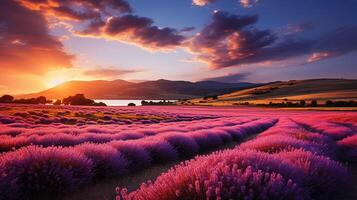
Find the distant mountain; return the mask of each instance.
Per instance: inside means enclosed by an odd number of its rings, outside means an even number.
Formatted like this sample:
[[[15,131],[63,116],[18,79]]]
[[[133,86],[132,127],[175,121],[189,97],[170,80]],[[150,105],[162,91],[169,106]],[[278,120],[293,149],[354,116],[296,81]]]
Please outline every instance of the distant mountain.
[[[211,104],[229,104],[246,102],[255,103],[263,103],[276,102],[289,101],[312,100],[316,100],[323,103],[327,100],[357,100],[357,80],[339,79],[312,79],[308,80],[278,81],[260,85],[246,89],[242,89],[219,96],[217,100],[212,100],[204,102],[202,99],[195,99],[194,102],[200,104],[199,102]]]
[[[59,85],[41,92],[16,96],[16,98],[29,98],[33,97],[44,96],[50,99],[61,99],[68,96],[80,93],[91,99],[160,99],[185,99],[196,98],[211,95],[223,94],[246,88],[255,86],[257,84],[248,83],[244,82],[240,83],[224,83],[212,81],[188,82],[190,81],[173,81],[161,79],[154,81],[147,81],[135,83],[122,80],[106,81],[101,80],[93,81],[70,81]]]

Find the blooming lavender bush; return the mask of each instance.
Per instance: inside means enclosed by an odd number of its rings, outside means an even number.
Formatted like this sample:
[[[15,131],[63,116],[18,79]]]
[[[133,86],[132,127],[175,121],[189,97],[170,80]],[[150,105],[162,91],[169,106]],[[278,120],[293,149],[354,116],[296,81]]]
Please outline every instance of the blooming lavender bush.
[[[219,147],[222,143],[219,141],[230,142],[232,139],[232,135],[229,131],[220,129],[222,128],[239,129],[243,128],[239,126],[251,126],[248,124],[244,124],[247,120],[240,120],[233,117],[226,119],[225,123],[221,123],[216,119],[206,119],[198,121],[187,121],[172,123],[162,123],[159,125],[153,124],[144,126],[140,124],[132,125],[119,125],[115,124],[105,125],[90,125],[72,126],[60,124],[38,125],[29,125],[25,128],[21,128],[0,124],[0,152],[4,152],[12,150],[12,149],[30,145],[40,145],[45,147],[52,146],[72,146],[87,142],[96,143],[107,143],[116,140],[135,140],[150,136],[154,136],[159,134],[163,134],[174,131],[187,134],[198,131],[198,132],[203,131],[207,137],[210,137],[210,143],[217,143],[210,148]],[[241,131],[234,131],[239,133],[241,138],[246,137],[246,131]]]
[[[312,196],[316,199],[326,199],[335,197],[338,197],[338,193],[346,192],[350,188],[351,178],[346,168],[339,163],[334,161],[327,157],[313,154],[312,152],[308,152],[300,149],[301,150],[297,150],[286,152],[282,152],[278,154],[281,158],[290,162],[295,166],[303,170],[305,174],[306,180],[304,184],[306,188],[310,191],[311,196]]]
[[[174,147],[171,144],[164,140],[160,140],[159,138],[152,138],[148,139],[144,139],[135,141],[136,144],[143,147],[149,153],[153,163],[163,163],[177,160],[178,158],[178,153]]]
[[[176,149],[180,156],[184,158],[196,155],[199,151],[199,147],[195,140],[191,137],[182,133],[169,132],[161,135],[160,136],[169,143]]]
[[[86,156],[92,161],[93,165],[92,171],[95,179],[100,179],[105,178],[114,177],[125,174],[128,164],[128,162],[121,153],[111,146],[110,145],[102,144],[99,145],[91,143],[87,143],[76,146],[74,149],[82,153]]]
[[[163,174],[153,183],[143,184],[139,189],[128,194],[125,189],[118,189],[117,199],[144,199],[148,200],[173,199],[245,199],[309,199],[308,194],[295,183],[290,177],[298,179],[299,170],[291,167],[289,164],[270,155],[253,151],[230,150],[230,151],[221,152],[211,155],[197,158],[191,161],[183,163]],[[280,169],[283,174],[279,173]]]
[[[92,168],[92,162],[84,155],[76,151],[71,149],[55,147],[43,148],[36,146],[29,146],[0,156],[0,169],[1,174],[0,179],[0,190],[1,198],[6,199],[35,199],[42,196],[55,195],[63,191],[71,190],[89,182],[93,174],[91,170]]]
[[[324,121],[322,121],[313,117],[311,117],[313,118],[308,120],[299,118],[298,121],[302,123],[304,125],[317,132],[319,132],[328,136],[336,140],[339,140],[352,135],[354,131],[354,130],[347,126],[343,126],[342,124],[335,123]]]
[[[50,198],[62,192],[68,191],[100,179],[125,176],[129,172],[133,174],[154,164],[170,162],[188,158],[219,148],[251,139],[235,149],[217,152],[206,156],[202,156],[177,166],[157,179],[154,183],[147,183],[137,190],[130,193],[120,189],[118,198],[135,199],[298,199],[327,199],[347,188],[342,180],[348,180],[349,174],[336,160],[335,153],[339,150],[341,158],[352,162],[357,156],[353,132],[356,128],[356,114],[341,112],[308,112],[261,110],[252,108],[180,107],[164,107],[106,108],[25,106],[15,105],[8,109],[0,109],[0,138],[0,199],[27,199]]]
[[[110,143],[108,143],[116,149],[123,154],[124,158],[128,161],[128,167],[131,171],[135,171],[141,169],[142,169],[150,165],[151,161],[151,158],[149,152],[147,152],[144,148],[144,147],[139,145],[134,142],[126,141],[115,141]]]
[[[357,135],[352,135],[354,136],[347,137],[342,140],[338,141],[339,153],[339,158],[340,158],[346,161],[351,161],[349,162],[357,163]]]
[[[282,151],[290,150],[295,149],[305,149],[305,150],[324,155],[328,153],[329,152],[328,148],[329,147],[324,144],[306,141],[297,139],[291,136],[280,134],[273,134],[275,135],[270,135],[262,137],[259,137],[253,140],[244,143],[240,145],[240,148],[245,149],[254,149],[270,153],[276,153]]]

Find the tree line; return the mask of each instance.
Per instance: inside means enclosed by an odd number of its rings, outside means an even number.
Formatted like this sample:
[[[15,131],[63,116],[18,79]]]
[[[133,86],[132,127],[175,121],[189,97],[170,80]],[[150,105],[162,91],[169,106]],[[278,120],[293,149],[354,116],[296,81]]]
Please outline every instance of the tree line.
[[[35,98],[30,98],[24,99],[26,98],[16,99],[10,95],[3,95],[0,99],[0,103],[4,103],[23,104],[41,104],[62,105],[76,105],[97,106],[106,106],[106,104],[102,102],[98,103],[91,99],[86,98],[83,94],[75,94],[77,95],[67,97],[62,100],[58,99],[54,101],[52,100],[47,99],[46,97],[42,96]]]
[[[261,106],[281,107],[318,107],[316,106],[323,107],[357,107],[357,101],[349,100],[351,101],[344,101],[340,100],[336,101],[328,100],[324,102],[326,103],[319,104],[316,100],[312,100],[309,102],[308,102],[304,100],[300,100],[299,102],[287,102],[275,103],[271,102],[268,104],[257,104]]]

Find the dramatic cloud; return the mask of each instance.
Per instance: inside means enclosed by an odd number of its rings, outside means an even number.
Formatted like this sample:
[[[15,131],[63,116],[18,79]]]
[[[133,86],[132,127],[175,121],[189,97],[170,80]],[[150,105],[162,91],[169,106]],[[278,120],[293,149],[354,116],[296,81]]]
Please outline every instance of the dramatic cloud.
[[[23,5],[30,9],[40,12],[44,15],[57,19],[63,19],[73,21],[80,21],[84,29],[80,31],[76,30],[71,30],[78,36],[102,38],[133,44],[149,49],[167,49],[175,47],[181,44],[184,39],[176,29],[170,28],[163,28],[153,25],[154,21],[149,18],[132,15],[132,9],[126,0],[122,0],[19,0]]]
[[[133,44],[144,48],[153,50],[170,49],[179,46],[185,38],[180,33],[192,31],[192,27],[186,29],[181,31],[172,28],[155,26],[153,20],[149,18],[132,15],[132,9],[128,2],[124,0],[17,0],[20,4],[29,9],[50,17],[61,20],[79,21],[84,28],[80,31],[72,28],[71,31],[78,36],[102,38]]]
[[[241,5],[246,8],[252,7],[254,4],[258,3],[259,0],[240,0]]]
[[[307,61],[310,63],[318,61],[326,58],[331,57],[331,55],[329,53],[325,52],[315,52],[317,53],[313,53],[309,56]]]
[[[121,16],[111,17],[105,22],[101,21],[94,21],[87,29],[77,34],[90,37],[98,37],[110,39],[133,44],[138,45],[144,48],[155,49],[168,49],[176,47],[180,45],[185,38],[184,36],[180,35],[176,29],[170,28],[161,28],[153,25],[153,20],[149,18],[129,14]]]
[[[127,74],[139,72],[140,71],[134,70],[127,70],[119,69],[112,67],[108,67],[110,68],[98,68],[84,71],[83,74],[84,75],[89,76],[95,78],[107,78],[105,79],[112,78],[117,78],[119,77]]]
[[[13,1],[7,0],[2,0],[0,3],[0,68],[4,71],[14,71],[24,73],[42,73],[47,70],[66,67],[70,67],[73,56],[66,53],[63,49],[61,42],[56,38],[50,35],[48,30],[46,21],[43,16],[35,12],[24,7]]]
[[[239,0],[242,6],[246,8],[252,7],[254,4],[258,3],[259,0]],[[204,6],[208,4],[210,4],[217,1],[218,0],[193,0],[193,4],[199,6]]]
[[[279,35],[269,30],[259,30],[252,27],[258,20],[257,16],[243,16],[233,15],[223,12],[216,12],[213,16],[212,22],[205,27],[200,33],[188,40],[186,44],[189,50],[195,54],[197,60],[208,64],[211,68],[216,69],[233,66],[240,66],[246,64],[250,64],[264,62],[281,61],[300,56],[307,56],[307,62],[315,62],[324,59],[343,55],[350,52],[357,50],[357,39],[355,36],[357,33],[357,27],[345,27],[337,29],[312,40],[302,39],[287,36],[284,33]],[[290,31],[297,32],[306,29],[312,28],[311,23],[305,23],[290,29]]]
[[[357,31],[357,26],[349,26],[345,27],[341,27],[330,32],[317,39],[313,47],[310,52],[310,54],[307,59],[308,63],[316,62],[321,60],[340,56],[356,51],[357,51],[357,37],[356,39]]]
[[[249,27],[258,21],[258,16],[243,16],[233,15],[223,12],[214,13],[212,22],[208,25],[198,34],[191,39],[187,44],[190,51],[198,54],[198,60],[208,63],[213,68],[218,68],[227,67],[236,64],[246,62],[257,56],[258,51],[274,43],[277,37],[268,30],[259,30]]]
[[[215,2],[217,0],[193,0],[193,4],[199,6],[204,6],[211,3]]]
[[[132,12],[132,9],[128,3],[124,0],[19,0],[22,4],[30,9],[40,11],[45,14],[51,16],[58,18],[63,18],[71,20],[83,20],[98,19],[103,15],[107,15],[118,12],[121,13],[128,13]]]
[[[204,79],[204,81],[214,81],[228,83],[233,83],[242,82],[246,77],[250,75],[250,73],[230,73],[230,74],[223,76],[221,76],[209,78]]]

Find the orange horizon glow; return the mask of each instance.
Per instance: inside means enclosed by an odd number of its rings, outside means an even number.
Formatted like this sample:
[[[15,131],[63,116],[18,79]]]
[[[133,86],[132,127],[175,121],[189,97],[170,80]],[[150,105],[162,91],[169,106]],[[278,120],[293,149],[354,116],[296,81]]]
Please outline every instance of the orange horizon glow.
[[[65,82],[63,79],[54,79],[50,81],[47,83],[48,88],[51,88],[59,85]]]

